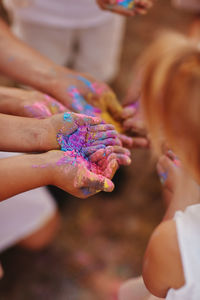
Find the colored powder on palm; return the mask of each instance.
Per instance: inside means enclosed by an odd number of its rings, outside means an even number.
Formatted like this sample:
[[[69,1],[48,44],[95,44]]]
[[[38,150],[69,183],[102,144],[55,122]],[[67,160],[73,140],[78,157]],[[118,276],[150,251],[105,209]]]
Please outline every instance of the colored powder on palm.
[[[94,138],[95,133],[90,133],[90,126],[84,126],[81,126],[75,131],[71,134],[67,135],[63,134],[62,131],[57,134],[57,140],[60,146],[62,151],[69,152],[70,150],[71,154],[72,159],[73,157],[72,163],[75,164],[81,161],[80,160],[80,159],[84,159],[87,163],[87,167],[90,171],[91,170],[97,174],[101,174],[101,171],[99,167],[95,164],[90,162],[89,158],[86,154],[86,153],[85,149],[92,146],[92,145]],[[70,113],[65,113],[64,116],[64,121],[69,122],[71,122],[70,117]],[[100,146],[102,147],[100,148],[104,147],[106,146]]]
[[[76,111],[77,111],[90,116],[95,116],[101,112],[99,109],[87,103],[86,101],[79,91],[75,86],[71,86],[68,90],[69,95],[71,96],[73,100],[72,105],[73,110]]]

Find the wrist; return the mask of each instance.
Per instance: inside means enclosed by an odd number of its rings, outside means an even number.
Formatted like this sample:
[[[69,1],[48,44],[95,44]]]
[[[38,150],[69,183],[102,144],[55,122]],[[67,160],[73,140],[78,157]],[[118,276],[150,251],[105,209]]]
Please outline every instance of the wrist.
[[[35,178],[37,178],[38,184],[35,185],[37,186],[44,186],[52,184],[53,181],[52,180],[53,175],[52,168],[51,160],[49,158],[48,152],[46,153],[36,154],[26,155],[27,163],[32,169],[32,170],[35,174]]]
[[[15,113],[19,108],[18,109],[18,104],[19,100],[17,99],[16,98],[11,88],[1,87],[0,88],[0,113],[10,114],[15,115],[17,115],[17,113]]]
[[[65,105],[66,105],[66,96],[67,82],[67,78],[75,74],[75,72],[66,68],[67,67],[57,66],[53,66],[50,71],[49,81],[46,83],[46,87],[45,92],[47,91],[48,94],[52,96],[59,101]]]
[[[40,120],[40,130],[41,134],[38,136],[39,140],[38,139],[38,144],[40,148],[40,151],[59,150],[60,148],[60,147],[57,141],[57,131],[52,121],[52,117],[49,118]]]

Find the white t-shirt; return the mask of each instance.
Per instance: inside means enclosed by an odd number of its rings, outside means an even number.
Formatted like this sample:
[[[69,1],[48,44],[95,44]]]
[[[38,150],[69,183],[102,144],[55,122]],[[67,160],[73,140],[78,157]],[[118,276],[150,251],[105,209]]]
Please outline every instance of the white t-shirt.
[[[4,5],[15,21],[26,21],[43,25],[71,28],[86,28],[91,26],[95,26],[103,23],[113,17],[113,13],[102,11],[97,5],[95,0],[3,0]]]
[[[176,227],[177,229],[178,241],[181,254],[182,262],[186,284],[183,287],[177,290],[171,289],[168,293],[166,300],[200,300],[200,204],[188,206],[184,213],[179,211],[175,215]]]

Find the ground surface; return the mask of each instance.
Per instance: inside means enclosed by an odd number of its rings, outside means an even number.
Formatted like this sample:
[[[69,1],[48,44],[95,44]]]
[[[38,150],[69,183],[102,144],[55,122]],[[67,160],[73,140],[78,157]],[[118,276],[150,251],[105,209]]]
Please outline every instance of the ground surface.
[[[121,171],[116,178],[117,188],[115,192],[109,195],[101,194],[87,200],[80,200],[71,198],[62,192],[59,196],[62,208],[63,224],[62,228],[54,243],[46,250],[35,254],[17,249],[11,249],[3,254],[1,258],[6,275],[0,284],[0,300],[115,300],[118,287],[121,282],[130,277],[140,274],[142,258],[148,238],[153,229],[162,218],[163,210],[160,192],[160,186],[154,168],[154,164],[150,164],[150,157],[148,151],[133,151],[133,165]],[[114,84],[115,89],[121,99],[122,98],[131,79],[132,72],[131,68],[140,53],[151,40],[157,29],[168,28],[185,31],[193,16],[172,10],[169,0],[159,0],[154,9],[146,16],[129,19],[127,26],[121,63],[121,69]]]

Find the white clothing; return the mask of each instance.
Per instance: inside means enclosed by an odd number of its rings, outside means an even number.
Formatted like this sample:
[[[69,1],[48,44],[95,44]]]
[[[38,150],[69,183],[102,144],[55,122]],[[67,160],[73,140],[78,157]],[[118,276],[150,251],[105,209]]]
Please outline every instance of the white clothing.
[[[21,22],[23,21],[13,23],[13,32],[27,44],[49,58],[56,63],[60,65],[65,65],[72,60],[74,61],[74,69],[81,72],[90,74],[95,78],[102,81],[108,81],[112,79],[118,71],[121,52],[121,48],[125,26],[125,20],[119,16],[115,16],[115,18],[106,22],[100,26],[93,27],[86,29],[74,29],[53,28],[41,26],[38,24],[33,24],[26,22]],[[79,45],[79,49],[78,53],[74,53],[73,46],[74,41],[78,41]]]
[[[104,12],[98,8],[95,0],[3,0],[5,6],[12,17],[12,29],[14,34],[30,46],[49,58],[56,63],[62,65],[66,65],[73,60],[74,63],[73,68],[78,71],[91,74],[95,78],[101,81],[111,81],[118,71],[123,37],[125,28],[125,18],[118,15]],[[73,47],[76,41],[79,47],[78,52],[75,54]],[[29,5],[23,7],[19,2],[28,1]]]
[[[3,3],[8,10],[13,15],[14,21],[19,20],[26,22],[32,23],[36,23],[42,25],[67,28],[85,28],[98,25],[103,23],[108,20],[113,18],[113,14],[109,12],[102,11],[97,5],[95,0],[3,0]]]
[[[199,282],[200,278],[200,204],[196,204],[188,207],[184,212],[178,211],[175,215],[175,219],[177,231],[178,240],[182,261],[182,262],[186,284],[181,288],[176,290],[170,289],[167,295],[166,300],[200,300],[200,286]]]
[[[173,7],[174,5],[175,7],[191,11],[198,12],[200,11],[200,0],[172,0]]]
[[[4,201],[0,202],[0,251],[7,249],[38,230],[49,221],[50,218],[53,217],[56,211],[56,206],[53,198],[46,188],[42,187],[43,188],[39,188],[19,194]],[[5,158],[9,156],[18,155],[13,153],[0,152],[0,159]]]

